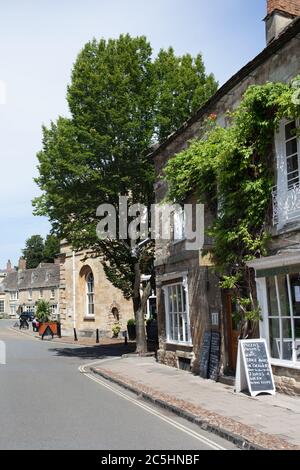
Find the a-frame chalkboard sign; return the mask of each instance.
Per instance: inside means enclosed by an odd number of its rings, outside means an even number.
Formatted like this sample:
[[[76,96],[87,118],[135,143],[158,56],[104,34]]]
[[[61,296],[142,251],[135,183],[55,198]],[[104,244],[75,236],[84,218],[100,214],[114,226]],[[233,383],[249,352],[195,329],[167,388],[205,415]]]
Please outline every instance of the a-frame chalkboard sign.
[[[276,392],[273,375],[266,343],[265,339],[253,339],[249,340],[239,340],[236,376],[236,384],[235,388],[236,392],[240,392],[248,390],[253,397],[263,393],[274,395]]]

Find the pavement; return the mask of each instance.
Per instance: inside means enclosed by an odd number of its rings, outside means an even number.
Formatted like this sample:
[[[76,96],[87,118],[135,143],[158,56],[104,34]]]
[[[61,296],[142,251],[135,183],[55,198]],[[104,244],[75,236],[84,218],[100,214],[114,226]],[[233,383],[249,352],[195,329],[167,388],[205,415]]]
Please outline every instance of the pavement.
[[[106,362],[92,367],[92,372],[125,388],[145,399],[195,423],[201,428],[208,430],[233,442],[241,448],[256,450],[262,449],[279,450],[300,450],[300,398],[278,394],[274,396],[264,395],[253,398],[246,394],[235,394],[233,387],[203,379],[198,376],[157,363],[154,357],[136,357],[128,356]]]
[[[163,410],[154,404],[146,403],[131,392],[87,372],[95,361],[103,365],[114,358],[119,358],[124,348],[115,344],[92,346],[38,340],[31,336],[12,329],[12,322],[0,320],[0,347],[6,346],[6,364],[0,364],[0,450],[46,450],[50,449],[67,450],[109,450],[113,454],[113,450],[217,450],[238,449],[235,445],[222,438],[204,430],[167,410]]]

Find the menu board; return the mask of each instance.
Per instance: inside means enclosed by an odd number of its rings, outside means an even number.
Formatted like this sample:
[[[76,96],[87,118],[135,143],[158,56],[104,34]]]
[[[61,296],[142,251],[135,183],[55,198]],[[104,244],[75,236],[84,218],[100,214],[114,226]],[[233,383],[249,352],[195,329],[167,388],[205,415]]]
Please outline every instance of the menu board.
[[[236,391],[239,392],[248,389],[252,397],[264,393],[275,394],[275,388],[272,370],[266,343],[266,341],[262,339],[252,340],[240,340],[239,345],[237,366],[236,387]]]
[[[216,381],[218,380],[219,373],[220,359],[220,355],[221,337],[219,332],[217,331],[212,331],[211,336],[211,343],[209,360],[208,377],[210,379]]]
[[[211,344],[211,340],[212,332],[207,330],[204,333],[200,354],[200,376],[205,379],[208,379],[209,361]]]
[[[220,333],[217,331],[206,330],[204,333],[203,339],[200,352],[200,363],[199,372],[201,377],[206,379],[210,379],[216,381],[218,380],[219,372],[220,355],[221,339]]]

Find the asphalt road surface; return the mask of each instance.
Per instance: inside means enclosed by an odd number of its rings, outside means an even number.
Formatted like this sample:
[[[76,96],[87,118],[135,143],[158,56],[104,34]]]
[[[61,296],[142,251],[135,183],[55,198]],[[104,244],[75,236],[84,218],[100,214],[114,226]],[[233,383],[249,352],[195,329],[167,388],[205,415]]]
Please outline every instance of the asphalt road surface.
[[[0,450],[13,449],[29,449],[46,450],[50,449],[137,450],[212,450],[235,449],[234,445],[212,434],[208,433],[170,413],[145,403],[133,395],[100,379],[95,381],[80,371],[79,368],[96,360],[95,348],[86,348],[52,343],[48,341],[43,342],[11,330],[12,322],[0,320],[0,341],[6,345],[6,365],[0,365]]]

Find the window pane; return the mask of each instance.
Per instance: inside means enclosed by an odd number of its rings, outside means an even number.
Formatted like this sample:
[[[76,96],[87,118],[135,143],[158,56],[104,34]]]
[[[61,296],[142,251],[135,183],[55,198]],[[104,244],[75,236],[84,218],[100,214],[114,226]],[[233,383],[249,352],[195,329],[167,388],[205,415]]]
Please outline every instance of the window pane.
[[[288,293],[287,279],[285,275],[278,275],[277,277],[278,283],[279,295],[281,308],[281,312],[282,316],[290,316],[290,307]]]
[[[298,318],[294,320],[295,334],[295,344],[297,352],[296,351],[297,357],[297,361],[299,361],[300,363],[300,318]]]
[[[294,139],[286,143],[286,155],[287,157],[291,155],[293,155],[297,153],[297,139]]]
[[[280,334],[279,323],[279,319],[269,319],[269,328],[270,338],[271,356],[274,358],[280,358],[279,352],[280,350]]]
[[[290,274],[291,291],[293,308],[293,312],[294,316],[300,316],[300,276],[297,272],[297,274]]]
[[[171,340],[174,340],[174,336],[173,329],[174,325],[173,318],[173,314],[169,314],[169,335]]]
[[[271,277],[267,278],[267,288],[268,298],[269,316],[279,316],[277,300],[275,283],[275,279],[274,277]]]
[[[285,126],[285,134],[286,140],[288,140],[295,136],[296,126],[296,122],[294,121]]]
[[[292,360],[292,337],[291,320],[289,319],[282,319],[283,349],[283,355],[282,359],[287,360]]]
[[[179,316],[179,327],[180,341],[184,341],[184,337],[183,330],[184,327],[183,322],[183,317],[181,313]]]
[[[179,329],[178,320],[178,316],[176,313],[174,316],[174,340],[178,341],[178,333]]]
[[[182,293],[182,286],[177,286],[178,294],[178,311],[181,312],[183,311]]]
[[[296,155],[293,156],[288,158],[287,161],[287,172],[289,173],[293,172],[297,172],[298,170],[298,156]]]

